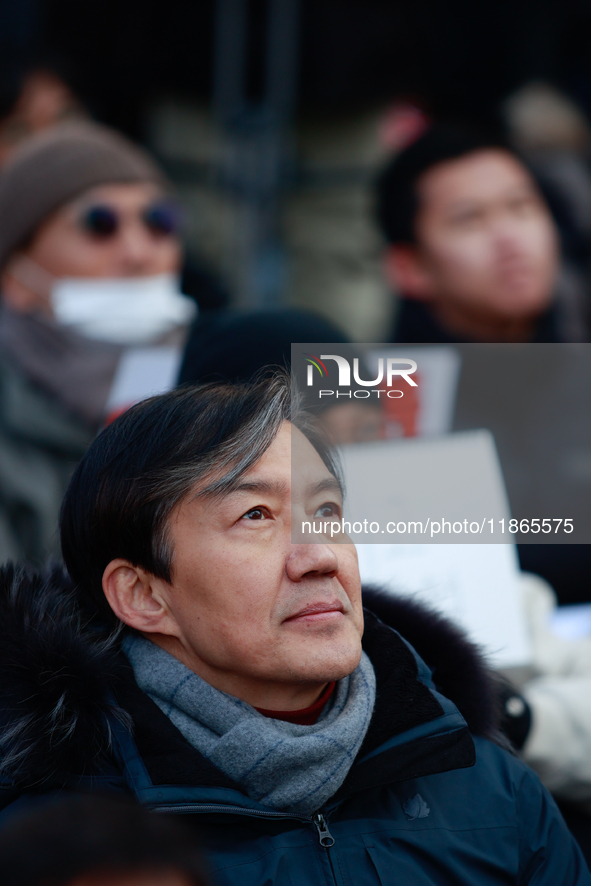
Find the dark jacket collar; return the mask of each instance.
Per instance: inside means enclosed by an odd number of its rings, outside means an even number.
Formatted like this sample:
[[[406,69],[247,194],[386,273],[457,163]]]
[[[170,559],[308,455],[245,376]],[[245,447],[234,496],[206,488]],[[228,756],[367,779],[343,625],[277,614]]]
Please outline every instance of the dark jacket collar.
[[[134,738],[153,784],[198,784],[237,787],[189,744],[160,710],[138,687],[116,640],[108,641],[83,623],[72,588],[60,569],[41,577],[9,568],[0,570],[0,725],[5,781],[14,781],[23,786],[57,786],[83,774],[93,773],[113,753],[112,740],[113,723],[132,723]],[[365,786],[354,774],[359,771],[386,780],[471,765],[474,753],[465,723],[457,712],[451,726],[430,686],[430,667],[435,669],[437,688],[446,694],[446,678],[462,698],[463,710],[470,713],[467,697],[483,688],[482,680],[467,688],[466,671],[485,667],[459,631],[424,609],[397,600],[393,610],[382,605],[383,612],[403,634],[406,626],[420,639],[423,631],[427,650],[436,655],[427,668],[402,638],[371,613],[367,613],[364,645],[375,667],[377,682],[377,699],[369,730],[355,766],[340,791],[349,792]],[[448,659],[458,662],[456,672],[447,672],[441,661]],[[381,598],[370,596],[372,606],[379,608]],[[474,724],[481,731],[487,717]]]
[[[373,613],[365,611],[366,626],[363,645],[374,666],[377,686],[376,703],[366,738],[347,779],[334,799],[338,800],[371,786],[473,765],[475,760],[473,743],[467,726],[459,714],[450,725],[440,702],[429,686],[429,672],[410,647],[395,631],[381,622]],[[158,707],[137,687],[130,667],[123,665],[115,689],[118,703],[133,717],[135,743],[153,785],[195,785],[241,789],[235,783],[190,745]],[[423,734],[409,741],[403,740],[406,733],[422,730]],[[376,752],[397,737],[403,739],[392,747]]]

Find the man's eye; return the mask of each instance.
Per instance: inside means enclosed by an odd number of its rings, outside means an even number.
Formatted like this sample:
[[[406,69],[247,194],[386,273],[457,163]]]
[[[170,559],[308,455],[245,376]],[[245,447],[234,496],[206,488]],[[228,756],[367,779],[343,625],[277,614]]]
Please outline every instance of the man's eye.
[[[318,508],[314,516],[325,518],[337,517],[340,518],[341,510],[340,506],[335,503],[325,503]]]
[[[482,221],[483,217],[483,213],[475,210],[459,214],[452,218],[452,224],[457,227],[468,227],[476,225]]]
[[[241,519],[252,520],[261,520],[266,519],[268,515],[265,510],[261,507],[255,507],[248,511],[243,515]]]
[[[524,214],[530,211],[536,207],[536,200],[532,197],[525,197],[521,198],[515,199],[510,203],[510,210],[516,214]]]

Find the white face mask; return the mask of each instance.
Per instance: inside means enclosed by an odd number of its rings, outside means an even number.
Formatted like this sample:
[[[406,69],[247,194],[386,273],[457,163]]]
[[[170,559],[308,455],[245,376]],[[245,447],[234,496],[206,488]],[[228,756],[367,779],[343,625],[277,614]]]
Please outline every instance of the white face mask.
[[[50,298],[56,320],[59,325],[71,329],[88,338],[124,345],[139,345],[152,342],[178,326],[188,324],[195,316],[197,309],[196,303],[180,292],[178,275],[173,274],[163,274],[151,276],[130,278],[59,278],[53,282]]]

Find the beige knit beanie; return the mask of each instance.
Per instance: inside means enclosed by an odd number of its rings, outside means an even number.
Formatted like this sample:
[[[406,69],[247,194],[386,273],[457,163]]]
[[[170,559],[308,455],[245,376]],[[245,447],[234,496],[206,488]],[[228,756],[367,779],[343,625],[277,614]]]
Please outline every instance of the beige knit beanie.
[[[112,183],[154,182],[166,187],[166,180],[148,154],[121,135],[101,125],[87,122],[68,122],[52,128],[30,138],[15,152],[0,173],[0,268],[4,265],[14,249],[24,242],[51,213],[89,188]]]

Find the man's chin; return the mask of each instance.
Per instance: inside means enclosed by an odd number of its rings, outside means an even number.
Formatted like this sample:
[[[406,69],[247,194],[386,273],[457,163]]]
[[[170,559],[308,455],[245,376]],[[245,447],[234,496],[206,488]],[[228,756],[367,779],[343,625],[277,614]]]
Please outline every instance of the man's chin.
[[[300,679],[305,682],[326,683],[339,680],[351,674],[358,666],[361,659],[362,650],[360,641],[355,643],[331,644],[325,644],[323,648],[310,648],[306,643],[306,648],[301,651]]]
[[[552,294],[536,285],[525,283],[522,285],[516,284],[512,286],[508,285],[503,290],[497,301],[491,300],[491,306],[497,305],[505,314],[509,320],[520,320],[541,315],[547,310],[552,301]]]

